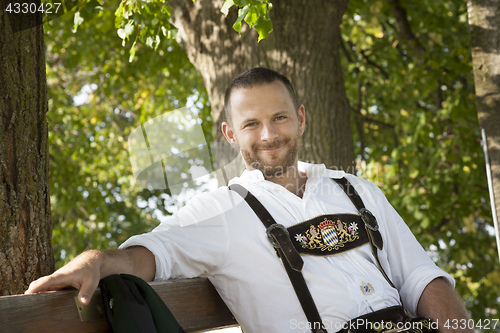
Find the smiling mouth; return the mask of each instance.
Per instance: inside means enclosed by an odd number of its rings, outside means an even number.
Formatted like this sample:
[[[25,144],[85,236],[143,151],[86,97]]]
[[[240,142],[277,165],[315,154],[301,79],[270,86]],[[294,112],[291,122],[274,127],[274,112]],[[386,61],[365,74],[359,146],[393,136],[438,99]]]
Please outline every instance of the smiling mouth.
[[[259,149],[259,151],[266,153],[271,153],[279,150],[283,147],[285,146],[283,145],[278,145],[280,146],[272,147],[268,147]]]

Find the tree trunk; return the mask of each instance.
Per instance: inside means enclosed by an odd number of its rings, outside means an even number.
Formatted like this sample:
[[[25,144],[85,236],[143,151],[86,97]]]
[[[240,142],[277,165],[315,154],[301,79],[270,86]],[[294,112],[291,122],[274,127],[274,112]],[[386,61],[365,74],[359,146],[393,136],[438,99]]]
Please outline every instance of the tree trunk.
[[[490,158],[494,197],[496,208],[496,216],[500,219],[500,0],[469,0],[468,5],[469,22],[471,29],[471,40],[473,64],[477,102],[479,123],[480,127],[485,130]]]
[[[15,15],[4,11],[0,18],[0,200],[0,295],[22,293],[31,281],[40,276],[51,273],[54,267],[51,240],[51,221],[49,187],[48,150],[48,128],[46,120],[47,104],[43,28],[40,15],[32,16]],[[0,0],[2,10],[6,8],[6,1]]]
[[[210,99],[214,129],[214,136],[216,143],[225,141],[220,129],[221,124],[224,119],[223,106],[225,89],[236,75],[252,67],[261,66],[276,70],[287,76],[294,85],[300,103],[306,106],[306,131],[302,139],[302,146],[299,158],[304,161],[325,163],[327,167],[348,169],[352,172],[354,152],[348,105],[341,68],[339,51],[340,41],[339,25],[347,4],[347,0],[318,2],[313,5],[307,0],[286,1],[282,0],[273,1],[271,15],[274,31],[265,39],[258,43],[257,33],[244,23],[240,37],[232,28],[238,12],[232,7],[227,18],[220,12],[224,1],[199,0],[195,2],[180,0],[172,0],[172,22],[179,30],[177,38],[179,43],[186,51],[190,60],[202,75]],[[231,154],[218,152],[217,159],[219,165],[227,165]],[[244,165],[240,162],[239,169],[227,175],[228,179],[240,173]]]

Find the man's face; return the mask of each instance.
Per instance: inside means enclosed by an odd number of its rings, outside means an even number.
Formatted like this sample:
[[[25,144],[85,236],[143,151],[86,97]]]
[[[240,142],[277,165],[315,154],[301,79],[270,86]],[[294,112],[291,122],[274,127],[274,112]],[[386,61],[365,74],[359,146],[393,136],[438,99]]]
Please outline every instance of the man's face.
[[[244,159],[247,169],[252,170],[257,169],[262,171],[266,177],[276,177],[286,172],[288,168],[296,166],[300,139],[305,127],[305,111],[302,104],[296,112],[291,96],[285,86],[279,80],[269,84],[260,85],[249,88],[241,88],[233,91],[230,100],[232,124],[223,123],[222,128],[227,140],[238,145]]]

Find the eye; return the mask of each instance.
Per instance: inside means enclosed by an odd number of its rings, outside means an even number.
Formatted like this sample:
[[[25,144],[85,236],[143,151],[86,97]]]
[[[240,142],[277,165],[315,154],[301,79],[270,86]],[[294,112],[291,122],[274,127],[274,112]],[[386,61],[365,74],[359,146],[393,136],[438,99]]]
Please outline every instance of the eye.
[[[256,126],[258,124],[255,122],[251,122],[246,124],[242,127],[244,128]]]
[[[285,119],[287,117],[283,116],[278,116],[274,119],[277,120],[279,120],[277,121]]]

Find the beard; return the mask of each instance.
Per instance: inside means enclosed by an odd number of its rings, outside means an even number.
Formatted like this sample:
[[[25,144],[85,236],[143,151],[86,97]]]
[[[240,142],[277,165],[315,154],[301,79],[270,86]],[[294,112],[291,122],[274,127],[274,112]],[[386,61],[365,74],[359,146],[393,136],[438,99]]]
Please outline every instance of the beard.
[[[297,159],[301,138],[300,134],[296,136],[278,139],[272,143],[264,145],[260,144],[255,144],[251,146],[249,150],[241,149],[242,155],[247,165],[252,169],[256,169],[261,171],[266,179],[269,178],[284,176],[290,169],[295,167]],[[264,158],[260,157],[258,154],[259,149],[271,149],[286,145],[288,149],[283,157],[269,155]],[[277,155],[284,153],[280,150]]]

